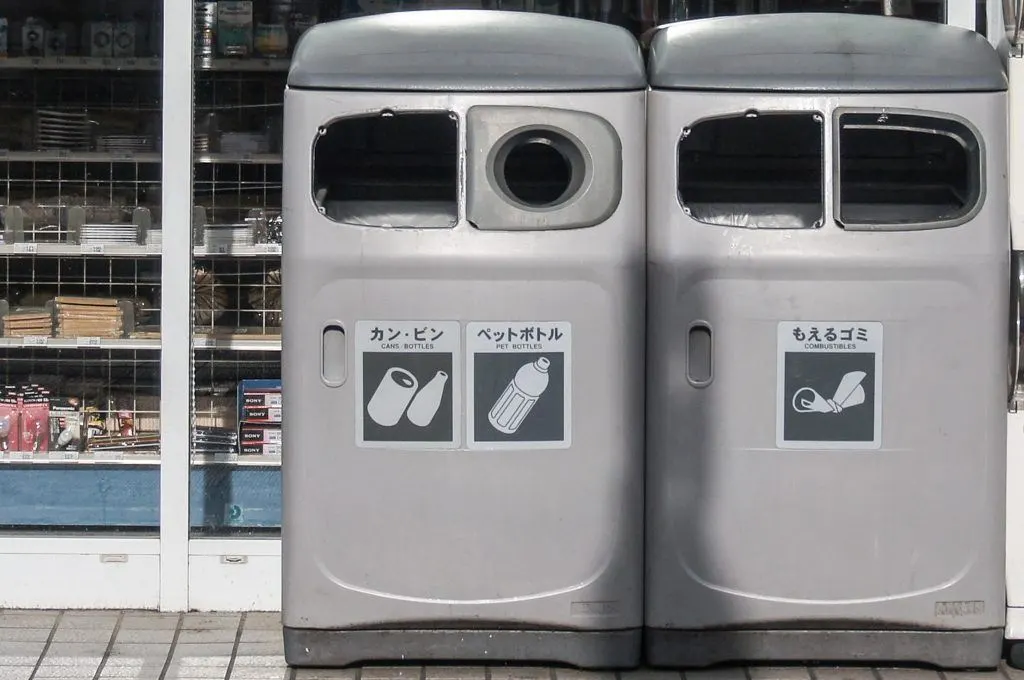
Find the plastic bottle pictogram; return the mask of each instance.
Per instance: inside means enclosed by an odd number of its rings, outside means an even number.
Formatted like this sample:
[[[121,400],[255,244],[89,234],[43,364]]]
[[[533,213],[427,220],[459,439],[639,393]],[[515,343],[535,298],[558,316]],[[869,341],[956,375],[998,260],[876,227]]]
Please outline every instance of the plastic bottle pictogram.
[[[522,365],[489,411],[488,420],[495,429],[505,434],[515,434],[548,386],[550,361],[544,357],[540,357],[536,361]]]

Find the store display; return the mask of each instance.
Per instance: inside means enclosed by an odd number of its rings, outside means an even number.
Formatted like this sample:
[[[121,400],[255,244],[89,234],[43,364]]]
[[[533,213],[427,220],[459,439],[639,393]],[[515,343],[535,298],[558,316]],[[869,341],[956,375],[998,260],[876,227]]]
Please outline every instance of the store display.
[[[61,338],[95,337],[100,338],[111,338],[122,337],[125,331],[124,312],[117,299],[105,298],[80,298],[64,296],[55,298],[56,322],[56,337]]]
[[[242,380],[238,386],[238,410],[240,453],[244,455],[282,455],[281,443],[282,399],[282,384],[280,380]]]
[[[253,48],[253,3],[249,0],[220,0],[217,4],[217,19],[216,30],[218,53],[225,57],[239,58],[251,56]]]
[[[137,432],[137,413],[129,408],[105,411],[94,404],[86,405],[81,398],[55,395],[51,389],[36,383],[26,384],[0,386],[0,454],[14,453],[40,455],[55,453],[83,453],[117,449],[126,452],[155,452],[158,446],[158,422],[154,422],[148,433]],[[111,397],[108,401],[113,402],[117,398]]]
[[[249,291],[248,301],[252,307],[260,316],[264,326],[278,328],[282,325],[281,274],[280,269],[274,269],[268,272],[265,280],[262,285],[252,287]]]
[[[194,316],[195,324],[199,326],[211,326],[222,316],[228,305],[228,292],[226,288],[220,286],[212,274],[202,267],[196,267],[194,273]]]
[[[2,337],[49,337],[53,331],[53,317],[50,311],[38,308],[32,309],[18,308],[2,318]]]
[[[39,109],[36,114],[36,149],[68,149],[87,150],[91,148],[91,140],[93,123],[85,112],[72,112],[44,109]]]
[[[231,455],[237,453],[238,438],[237,431],[233,429],[214,427],[196,427],[193,432],[193,451],[198,454],[213,455]]]

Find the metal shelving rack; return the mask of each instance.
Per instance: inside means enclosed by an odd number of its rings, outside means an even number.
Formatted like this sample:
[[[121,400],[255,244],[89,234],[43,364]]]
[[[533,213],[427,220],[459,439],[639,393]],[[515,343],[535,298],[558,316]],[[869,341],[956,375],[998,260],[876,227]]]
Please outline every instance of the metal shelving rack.
[[[0,485],[5,489],[0,507],[0,602],[4,606],[60,606],[74,602],[158,606],[161,433],[161,186],[162,52],[159,0],[43,0],[34,3],[0,0],[0,380]]]

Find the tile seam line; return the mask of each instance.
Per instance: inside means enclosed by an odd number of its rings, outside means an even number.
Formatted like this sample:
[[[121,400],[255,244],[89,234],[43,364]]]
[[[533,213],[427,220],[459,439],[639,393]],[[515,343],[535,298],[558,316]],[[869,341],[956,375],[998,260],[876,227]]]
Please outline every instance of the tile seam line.
[[[51,646],[64,614],[64,610],[59,610],[56,616],[50,632],[38,659],[37,660],[29,677],[29,680],[34,680]]]
[[[224,678],[225,680],[229,680],[234,668],[241,639],[243,634],[243,630],[247,620],[247,612],[242,612],[239,618],[236,631],[231,654]]]
[[[121,627],[126,612],[122,609],[119,613],[106,648],[98,666],[93,676],[93,680],[99,680],[111,654]]]
[[[185,613],[179,613],[178,619],[171,641],[169,649],[159,676],[157,680],[165,680],[168,673],[173,656],[175,652],[179,637],[184,624],[185,617]]]

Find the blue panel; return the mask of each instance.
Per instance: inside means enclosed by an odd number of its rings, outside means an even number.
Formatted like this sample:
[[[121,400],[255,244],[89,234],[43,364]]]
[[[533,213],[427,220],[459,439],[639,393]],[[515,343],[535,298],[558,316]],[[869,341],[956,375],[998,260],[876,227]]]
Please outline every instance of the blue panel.
[[[24,467],[5,465],[0,468],[0,525],[13,526],[23,525],[40,526],[159,528],[159,466],[101,466],[85,465]]]
[[[193,528],[236,533],[247,528],[267,530],[280,527],[282,510],[281,489],[281,469],[277,467],[237,467],[229,465],[206,465],[192,469],[190,496],[190,523]]]

